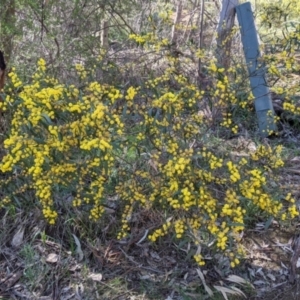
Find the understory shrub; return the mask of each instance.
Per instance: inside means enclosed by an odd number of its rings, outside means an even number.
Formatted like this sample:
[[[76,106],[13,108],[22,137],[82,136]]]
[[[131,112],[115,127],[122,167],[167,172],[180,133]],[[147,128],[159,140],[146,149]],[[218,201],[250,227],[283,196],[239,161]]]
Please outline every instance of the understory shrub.
[[[174,239],[190,241],[195,248],[195,261],[200,265],[205,265],[205,257],[201,251],[203,247],[226,255],[234,268],[244,253],[239,243],[250,211],[253,207],[269,216],[284,220],[298,216],[294,198],[290,194],[284,195],[276,183],[283,164],[281,157],[282,147],[261,146],[241,157],[214,147],[210,128],[213,121],[200,108],[208,95],[218,107],[234,106],[242,109],[247,107],[252,95],[240,98],[222,69],[218,68],[212,61],[207,64],[207,69],[213,80],[211,90],[201,90],[182,75],[176,75],[176,59],[169,57],[170,65],[160,77],[145,80],[143,86],[119,87],[90,80],[83,65],[76,66],[79,76],[86,80],[83,88],[63,84],[47,75],[46,64],[42,58],[38,62],[38,68],[30,84],[23,84],[14,69],[9,75],[11,81],[6,90],[5,100],[1,104],[1,110],[12,114],[8,135],[4,142],[6,153],[0,164],[1,208],[21,203],[25,205],[32,196],[34,203],[39,206],[48,222],[54,225],[59,217],[59,207],[63,205],[67,195],[72,195],[72,206],[89,214],[90,222],[96,222],[102,218],[110,199],[115,199],[120,214],[118,239],[126,238],[131,232],[132,216],[140,211],[160,211],[164,220],[158,224],[153,222],[148,237],[150,241],[155,242],[166,235],[174,235]],[[222,123],[226,130],[237,132],[238,128],[230,117],[230,113],[225,113]]]

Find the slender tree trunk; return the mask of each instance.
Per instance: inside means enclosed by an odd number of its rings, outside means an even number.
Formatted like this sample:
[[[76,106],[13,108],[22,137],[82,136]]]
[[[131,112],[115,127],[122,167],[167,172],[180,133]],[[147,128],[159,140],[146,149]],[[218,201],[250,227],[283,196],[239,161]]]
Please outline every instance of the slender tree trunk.
[[[182,11],[182,2],[183,1],[179,0],[177,4],[176,11],[176,13],[174,23],[172,29],[171,42],[176,48],[178,41],[178,28],[177,28],[179,23],[180,23]]]
[[[2,89],[3,89],[5,80],[5,74],[6,66],[3,54],[0,50],[0,93]],[[2,99],[0,95],[0,99],[2,102]]]
[[[223,67],[227,70],[230,66],[230,60],[232,40],[232,29],[234,25],[235,15],[235,6],[239,5],[238,0],[223,0],[217,32],[217,46],[216,53],[218,65]]]
[[[199,14],[200,20],[200,27],[199,36],[198,47],[199,49],[203,49],[203,40],[204,22],[204,16],[205,2],[204,0],[200,0],[201,8],[201,10]],[[201,87],[203,81],[202,68],[202,62],[200,57],[198,60],[198,86]]]
[[[15,33],[15,20],[16,22],[15,13],[15,0],[1,0],[0,10],[1,38],[1,44],[3,48],[4,56],[7,62],[9,61],[12,54],[13,48],[13,40]]]
[[[109,41],[108,37],[109,31],[108,33],[109,29],[109,21],[105,20],[103,22],[102,20],[101,27],[101,47],[105,50],[107,51],[109,46]]]

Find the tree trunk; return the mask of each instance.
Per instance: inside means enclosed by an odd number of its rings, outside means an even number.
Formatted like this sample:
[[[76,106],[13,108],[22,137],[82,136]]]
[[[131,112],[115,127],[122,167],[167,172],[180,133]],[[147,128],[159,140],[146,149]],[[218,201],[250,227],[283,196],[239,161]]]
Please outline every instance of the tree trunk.
[[[231,37],[232,29],[234,25],[235,15],[235,7],[239,4],[237,0],[223,0],[222,7],[220,15],[220,18],[217,30],[217,46],[216,53],[218,65],[223,67],[227,70],[230,66],[230,60],[232,40],[232,35]]]
[[[5,72],[6,66],[3,54],[0,50],[0,93],[1,91],[2,90],[4,86],[5,76]],[[2,99],[0,95],[0,99],[2,102]]]
[[[101,45],[102,49],[106,50],[107,52],[109,45],[108,32],[109,26],[109,22],[107,20],[103,20],[105,21],[102,21],[101,26],[102,27],[101,30]]]
[[[0,9],[0,14],[1,36],[1,45],[3,48],[4,56],[7,62],[8,62],[12,54],[13,48],[13,40],[15,33],[15,20],[16,22],[15,13],[15,0],[1,0],[5,2],[1,4]]]
[[[172,45],[177,46],[178,38],[178,28],[177,28],[179,23],[180,23],[182,11],[182,1],[179,0],[177,4],[176,11],[176,13],[174,23],[172,29],[171,41]]]

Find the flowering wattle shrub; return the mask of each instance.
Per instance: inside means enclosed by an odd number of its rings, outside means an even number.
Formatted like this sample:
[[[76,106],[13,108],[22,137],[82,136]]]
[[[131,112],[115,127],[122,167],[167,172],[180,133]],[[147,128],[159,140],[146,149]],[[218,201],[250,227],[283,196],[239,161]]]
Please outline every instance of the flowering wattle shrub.
[[[165,220],[150,232],[148,239],[153,242],[166,235],[174,234],[176,239],[187,239],[196,245],[206,246],[223,253],[230,259],[232,267],[236,266],[243,253],[239,243],[250,206],[282,220],[298,216],[295,201],[290,194],[283,197],[281,190],[275,190],[269,182],[276,180],[276,174],[284,164],[281,158],[282,147],[260,146],[248,156],[233,158],[228,153],[212,150],[209,146],[208,125],[198,106],[204,96],[204,91],[199,90],[182,75],[174,75],[170,68],[159,78],[147,81],[143,87],[130,87],[122,91],[116,87],[98,82],[86,82],[86,86],[81,90],[74,86],[62,84],[46,75],[46,63],[40,58],[37,71],[29,85],[24,85],[14,70],[9,74],[11,83],[4,101],[0,104],[3,111],[10,111],[12,116],[8,135],[4,142],[6,153],[0,164],[1,177],[0,186],[2,193],[0,203],[3,208],[28,201],[25,195],[31,195],[40,206],[44,216],[50,224],[55,224],[58,217],[58,208],[69,194],[73,195],[72,206],[88,212],[92,223],[106,214],[104,207],[109,197],[117,194],[121,216],[118,238],[122,239],[130,233],[133,213],[142,209],[149,210],[157,208],[164,213]],[[214,97],[220,97],[220,104],[228,102],[238,104],[227,77],[211,62],[209,68],[222,79],[216,80],[216,88],[211,91]],[[203,256],[198,250],[194,257],[199,266],[205,263]],[[85,80],[87,76],[84,66],[75,66],[80,76]],[[167,84],[170,78],[176,81],[177,89],[172,91]],[[223,121],[226,127],[237,130],[236,126],[231,127],[227,116]]]

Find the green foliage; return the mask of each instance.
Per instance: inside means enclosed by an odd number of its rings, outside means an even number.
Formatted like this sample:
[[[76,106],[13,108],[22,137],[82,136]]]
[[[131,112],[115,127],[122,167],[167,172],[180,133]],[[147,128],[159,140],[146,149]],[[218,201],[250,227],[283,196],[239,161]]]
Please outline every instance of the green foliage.
[[[285,100],[283,106],[285,114],[289,115],[291,119],[295,119],[295,116],[299,116],[300,112],[298,98],[300,91],[299,84],[295,84],[295,80],[297,80],[300,68],[299,60],[300,40],[300,34],[299,15],[300,5],[298,1],[275,1],[270,2],[262,1],[257,4],[257,8],[258,22],[260,23],[259,30],[264,43],[262,49],[264,53],[263,60],[268,69],[268,77],[272,90],[279,95]]]
[[[282,21],[295,21],[299,19],[300,6],[299,1],[295,0],[281,0],[271,1],[261,0],[256,2],[257,7],[259,11],[263,14],[262,22],[266,22],[266,25],[270,27],[278,25],[280,26]]]

